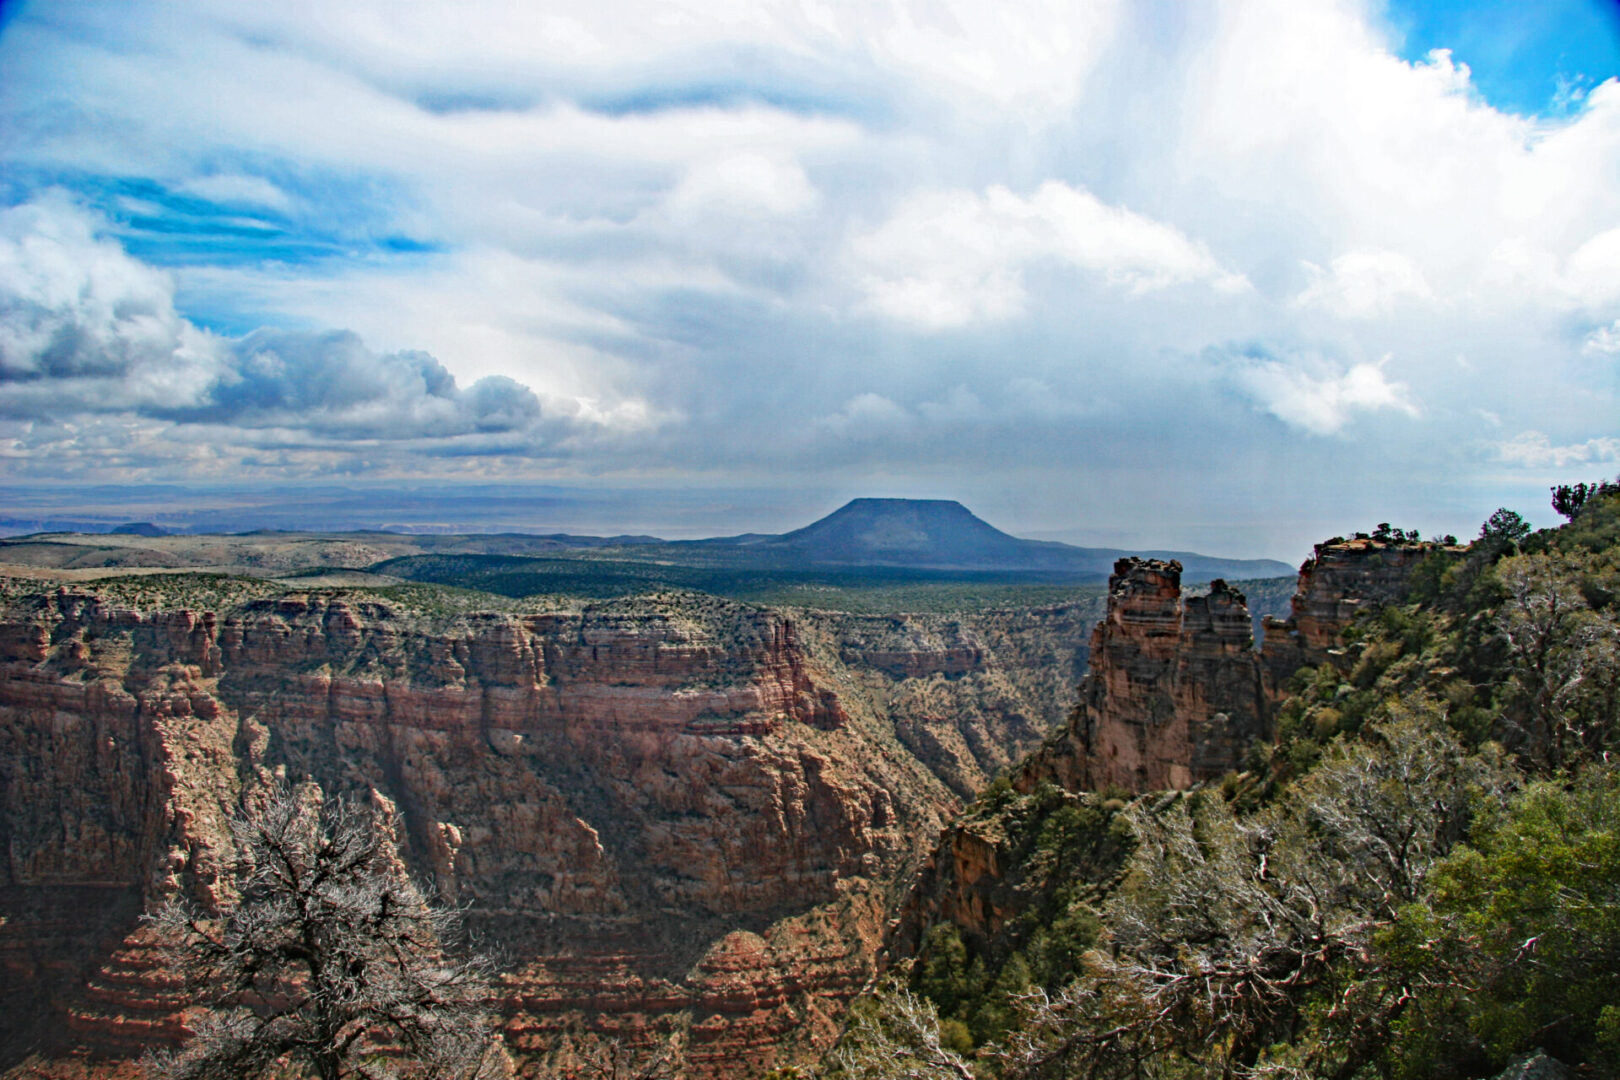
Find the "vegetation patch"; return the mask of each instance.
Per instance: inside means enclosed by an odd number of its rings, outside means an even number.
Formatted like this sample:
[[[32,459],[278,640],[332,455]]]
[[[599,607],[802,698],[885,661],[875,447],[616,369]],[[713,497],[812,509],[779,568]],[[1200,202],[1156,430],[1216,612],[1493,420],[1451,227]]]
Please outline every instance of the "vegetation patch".
[[[828,1068],[847,1077],[1220,1077],[1487,1077],[1540,1049],[1594,1077],[1620,1071],[1620,645],[1620,485],[1554,491],[1568,526],[1533,533],[1511,510],[1494,513],[1471,545],[1443,545],[1418,568],[1406,597],[1360,616],[1328,662],[1296,672],[1280,710],[1276,740],[1254,746],[1249,770],[1214,786],[1118,801],[1042,790],[1023,797],[995,784],[963,819],[1005,859],[1000,882],[979,894],[1013,913],[996,929],[945,917],[922,929],[918,954],[897,982],[859,1008]]]

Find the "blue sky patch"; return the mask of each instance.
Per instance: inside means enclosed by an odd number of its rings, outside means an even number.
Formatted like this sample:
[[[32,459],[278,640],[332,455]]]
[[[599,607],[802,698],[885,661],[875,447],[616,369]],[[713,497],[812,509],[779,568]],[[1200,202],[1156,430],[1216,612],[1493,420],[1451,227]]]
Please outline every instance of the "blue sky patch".
[[[1409,61],[1422,61],[1432,49],[1451,49],[1455,61],[1469,65],[1474,85],[1491,106],[1523,115],[1558,116],[1577,110],[1589,89],[1620,73],[1620,3],[1615,0],[1389,0],[1388,18],[1397,35],[1396,52]]]
[[[436,253],[444,249],[436,242],[394,231],[386,209],[398,201],[382,195],[374,183],[233,171],[226,175],[264,182],[266,189],[285,193],[285,210],[232,198],[206,198],[153,179],[42,171],[12,170],[6,194],[9,203],[20,203],[45,188],[62,187],[106,218],[113,233],[133,255],[157,265],[175,267],[198,265],[251,266],[270,264],[298,265],[318,272],[321,264]]]

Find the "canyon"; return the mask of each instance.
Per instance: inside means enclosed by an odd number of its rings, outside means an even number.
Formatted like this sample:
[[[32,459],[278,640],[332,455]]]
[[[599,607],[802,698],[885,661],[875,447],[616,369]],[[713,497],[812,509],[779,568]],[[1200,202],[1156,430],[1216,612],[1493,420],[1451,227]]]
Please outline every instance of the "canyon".
[[[507,1046],[521,1062],[565,1030],[586,1029],[644,1046],[680,1026],[691,1076],[739,1075],[811,1056],[836,1037],[843,1005],[873,977],[892,891],[964,800],[1059,724],[1081,669],[1096,604],[958,617],[784,613],[685,592],[536,612],[421,609],[358,591],[283,588],[254,582],[186,607],[181,583],[145,579],[48,587],[13,582],[0,623],[0,851],[0,1048],[8,1065],[40,1052],[48,1063],[69,1050],[107,1070],[142,1047],[182,1036],[187,998],[139,913],[178,893],[207,907],[225,900],[229,816],[245,791],[313,780],[332,795],[392,802],[404,824],[406,863],[445,900],[466,907],[471,930],[498,949],[497,1006]]]
[[[1254,618],[1240,589],[1221,581],[1185,595],[1176,560],[1118,560],[1106,596],[1042,609],[881,616],[765,607],[676,590],[602,602],[480,604],[424,585],[394,591],[182,576],[62,583],[11,581],[0,620],[0,998],[0,1062],[34,1076],[113,1075],[139,1048],[183,1037],[190,1002],[140,913],[177,894],[207,907],[228,901],[229,816],[247,792],[312,781],[333,796],[387,801],[400,815],[405,863],[498,951],[495,1001],[506,1045],[521,1066],[567,1032],[588,1031],[645,1047],[677,1034],[687,1075],[728,1078],[813,1059],[837,1038],[845,1006],[941,916],[988,932],[1012,913],[998,895],[1006,838],[954,815],[996,776],[1090,800],[1211,781],[1241,767],[1252,744],[1268,737],[1280,686],[1299,665],[1332,659],[1338,632],[1360,608],[1397,594],[1423,550],[1355,541],[1320,546],[1301,570],[1288,619],[1266,619],[1264,649],[1254,649]]]

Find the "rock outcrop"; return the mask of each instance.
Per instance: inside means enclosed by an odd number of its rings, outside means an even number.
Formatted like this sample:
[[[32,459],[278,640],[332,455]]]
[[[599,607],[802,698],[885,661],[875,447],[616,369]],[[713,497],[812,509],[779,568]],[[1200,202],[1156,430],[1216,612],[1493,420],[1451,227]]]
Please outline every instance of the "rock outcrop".
[[[1339,657],[1339,636],[1359,612],[1370,606],[1398,599],[1404,592],[1415,568],[1438,547],[1431,543],[1388,543],[1365,538],[1331,541],[1315,545],[1312,556],[1303,563],[1287,620],[1266,619],[1263,651],[1269,679],[1275,689],[1301,666],[1319,664]]]
[[[913,862],[973,780],[1041,738],[1055,704],[1035,701],[1052,676],[1007,671],[1004,660],[1026,646],[1037,658],[1066,650],[1048,641],[1080,625],[1080,613],[993,619],[981,625],[868,626],[855,636],[832,615],[796,621],[778,613],[688,594],[557,613],[428,615],[335,593],[287,593],[213,613],[121,605],[96,592],[63,589],[14,601],[0,621],[0,973],[12,1011],[0,1024],[0,1050],[14,1057],[47,1028],[70,1043],[117,1055],[178,1034],[183,997],[137,913],[179,890],[208,905],[223,899],[228,815],[248,788],[313,780],[330,794],[388,798],[398,809],[409,866],[458,905],[507,960],[498,991],[509,1046],[521,1056],[570,1024],[642,1041],[681,1016],[694,1076],[740,1075],[788,1060],[835,1037],[842,1005],[872,977],[884,915],[879,887]],[[897,702],[919,702],[959,753],[940,771],[912,752],[887,711]]]
[[[1251,744],[1271,737],[1271,712],[1288,678],[1301,666],[1337,660],[1340,634],[1355,616],[1369,606],[1397,599],[1432,545],[1356,540],[1321,543],[1301,568],[1288,620],[1266,619],[1263,651],[1253,649],[1252,622],[1243,594],[1217,579],[1204,595],[1183,597],[1178,562],[1133,558],[1119,560],[1110,579],[1107,614],[1091,634],[1090,665],[1066,729],[1022,764],[1017,783],[1025,791],[1044,778],[1070,790],[1184,788],[1240,768]]]
[[[1188,786],[1236,769],[1252,740],[1266,736],[1268,711],[1259,658],[1253,649],[1250,617],[1243,595],[1218,579],[1206,595],[1183,598],[1177,561],[1131,558],[1119,560],[1110,581],[1107,615],[1091,634],[1090,669],[1080,685],[1080,699],[1065,733],[1025,763],[1017,783],[1025,791],[1044,778],[1073,791],[1116,787],[1135,792]]]
[[[1115,814],[1127,804],[1122,795],[1189,786],[1240,769],[1253,741],[1271,737],[1271,718],[1287,680],[1301,665],[1341,661],[1340,635],[1353,617],[1371,605],[1398,599],[1430,546],[1394,545],[1356,539],[1320,545],[1301,569],[1289,620],[1268,619],[1263,654],[1252,647],[1252,621],[1243,595],[1219,580],[1203,595],[1183,595],[1177,562],[1122,558],[1114,568],[1105,616],[1090,636],[1090,665],[1070,720],[1011,774],[1014,791],[978,801],[943,830],[891,922],[885,942],[887,959],[926,957],[929,931],[944,924],[954,928],[976,958],[1005,956],[1028,946],[1038,927],[1052,925],[1054,896],[1066,904],[1107,893],[1122,868],[1131,843]],[[1148,795],[1162,808],[1177,795]]]

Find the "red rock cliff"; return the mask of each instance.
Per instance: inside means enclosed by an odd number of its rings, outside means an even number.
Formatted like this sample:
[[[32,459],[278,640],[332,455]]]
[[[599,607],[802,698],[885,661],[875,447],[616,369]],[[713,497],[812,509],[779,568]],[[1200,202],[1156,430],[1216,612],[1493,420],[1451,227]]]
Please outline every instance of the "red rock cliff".
[[[332,594],[294,594],[248,604],[223,615],[127,609],[91,593],[66,590],[17,602],[0,622],[0,972],[16,1008],[0,1029],[19,1047],[41,1023],[99,1051],[126,1052],[177,1033],[182,996],[134,916],[174,889],[215,900],[228,813],[247,786],[313,779],[330,793],[381,794],[399,808],[411,867],[460,904],[510,961],[499,990],[509,1047],[529,1053],[562,1026],[578,1022],[635,1040],[677,1013],[690,1019],[688,1064],[696,1076],[753,1072],[834,1038],[841,1007],[872,975],[884,913],[871,882],[895,876],[955,804],[948,787],[895,737],[884,695],[932,700],[973,739],[979,728],[951,714],[942,686],[989,686],[1011,703],[1029,700],[1000,674],[988,652],[1029,627],[953,635],[865,632],[870,657],[838,658],[837,627],[822,619],[813,648],[797,624],[777,613],[696,597],[628,602],[566,614],[423,617]],[[1023,746],[1044,730],[1029,719]]]
[[[1253,651],[1249,614],[1242,594],[1217,579],[1206,596],[1182,598],[1179,562],[1129,558],[1118,561],[1110,581],[1107,615],[1091,634],[1090,668],[1080,686],[1080,702],[1071,717],[1067,733],[1025,762],[1018,785],[1026,789],[1045,778],[1072,790],[1095,790],[1112,785],[1133,791],[1186,786],[1236,769],[1250,742],[1267,734],[1267,711],[1258,656]]]
[[[1301,566],[1290,617],[1286,620],[1266,619],[1263,658],[1274,697],[1285,680],[1301,666],[1318,664],[1337,658],[1340,635],[1358,613],[1368,607],[1398,599],[1403,594],[1413,571],[1437,546],[1429,543],[1391,544],[1364,538],[1332,541],[1316,545],[1311,556]]]
[[[1131,791],[1186,787],[1242,767],[1243,755],[1256,739],[1270,738],[1270,713],[1287,679],[1301,666],[1334,659],[1341,633],[1360,610],[1400,597],[1414,569],[1434,546],[1357,539],[1319,544],[1301,569],[1289,620],[1267,619],[1263,654],[1253,650],[1250,617],[1242,593],[1217,580],[1205,596],[1182,597],[1179,563],[1132,558],[1119,560],[1111,577],[1107,613],[1092,633],[1089,667],[1067,729],[1026,760],[1017,781],[1025,791],[1044,778],[1072,790],[1095,790],[1112,785]]]

